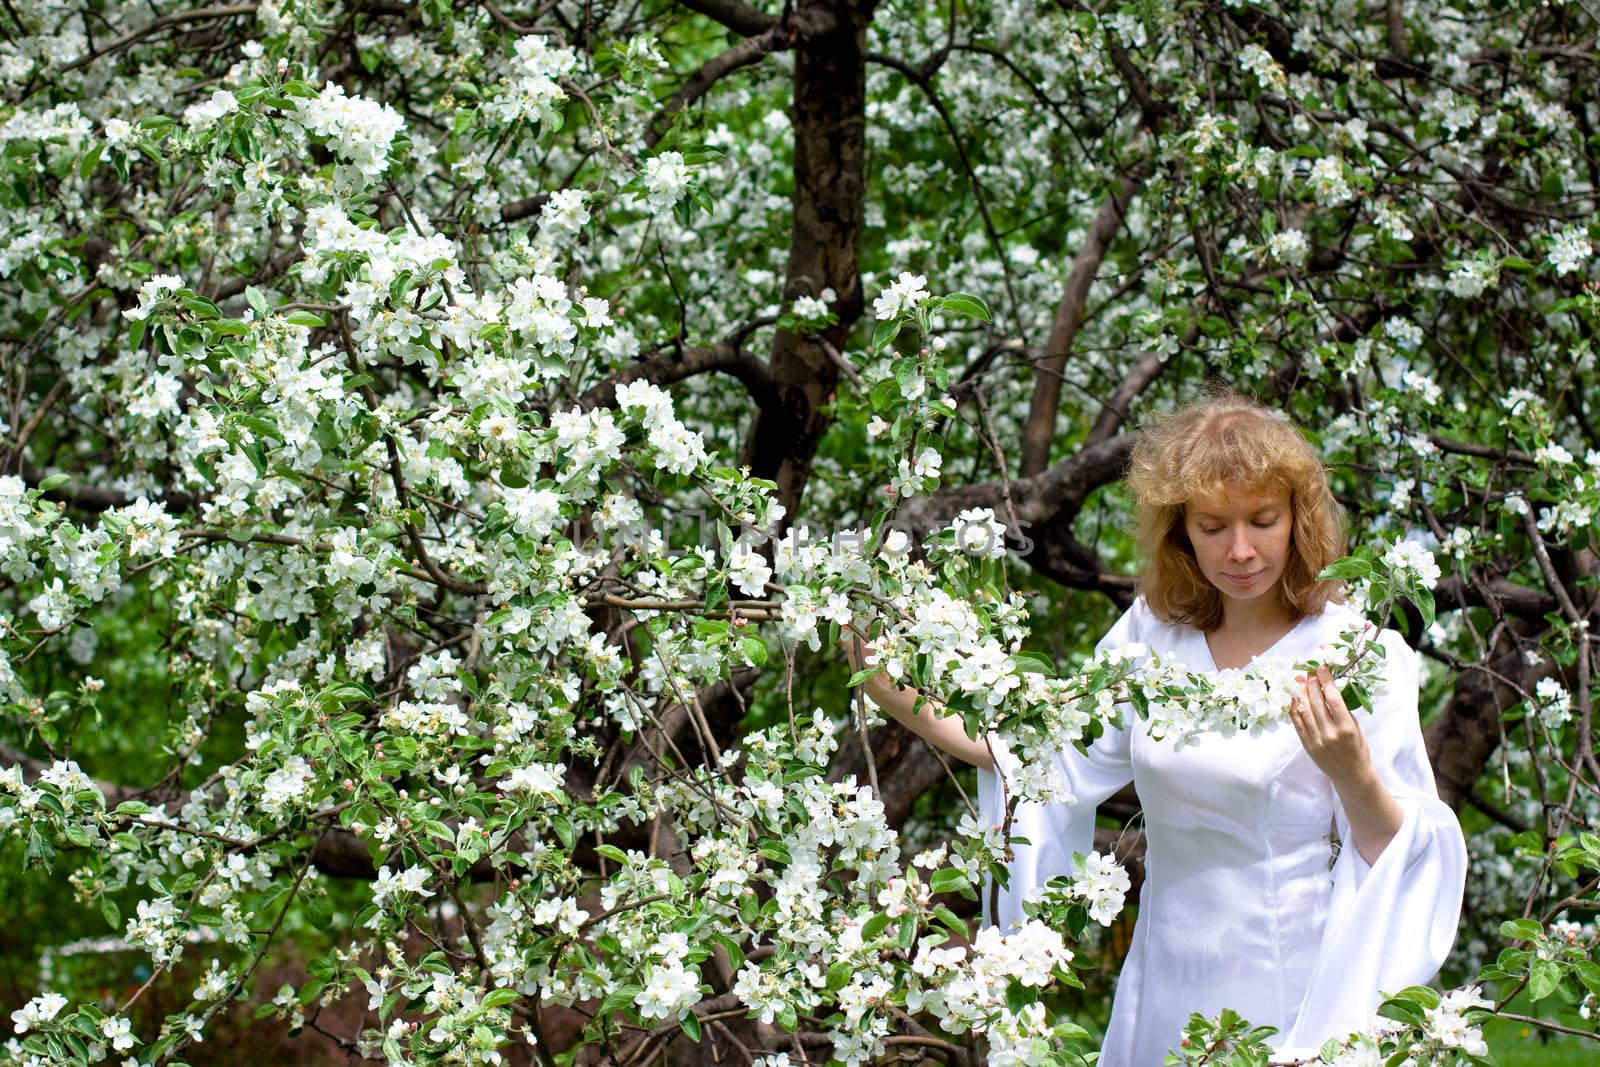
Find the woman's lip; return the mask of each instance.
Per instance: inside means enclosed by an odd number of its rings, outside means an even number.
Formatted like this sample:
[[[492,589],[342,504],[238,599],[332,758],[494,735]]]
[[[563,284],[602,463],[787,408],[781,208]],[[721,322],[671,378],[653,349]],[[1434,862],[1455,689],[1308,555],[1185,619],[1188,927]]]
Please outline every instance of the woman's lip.
[[[1263,572],[1259,571],[1244,575],[1237,575],[1224,573],[1224,577],[1236,584],[1248,584],[1256,579]]]

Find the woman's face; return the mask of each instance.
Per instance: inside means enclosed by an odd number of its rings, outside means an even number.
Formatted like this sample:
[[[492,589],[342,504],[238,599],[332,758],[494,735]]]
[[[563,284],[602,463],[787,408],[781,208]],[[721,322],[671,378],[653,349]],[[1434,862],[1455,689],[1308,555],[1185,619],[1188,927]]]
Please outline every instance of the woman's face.
[[[1276,589],[1289,557],[1292,529],[1291,497],[1287,490],[1254,491],[1241,487],[1217,496],[1191,498],[1184,506],[1183,526],[1193,548],[1196,561],[1204,577],[1226,597],[1250,601]]]

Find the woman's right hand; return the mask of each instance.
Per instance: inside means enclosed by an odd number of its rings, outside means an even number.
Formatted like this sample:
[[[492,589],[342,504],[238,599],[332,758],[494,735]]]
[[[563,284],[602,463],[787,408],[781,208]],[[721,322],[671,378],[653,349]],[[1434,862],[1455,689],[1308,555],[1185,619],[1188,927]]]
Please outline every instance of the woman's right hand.
[[[863,693],[877,706],[925,741],[947,754],[985,770],[993,770],[993,757],[983,737],[976,740],[968,736],[959,716],[940,714],[942,707],[926,699],[919,710],[917,704],[920,694],[913,687],[896,685],[885,673],[879,672],[862,682]],[[866,641],[858,632],[846,626],[842,631],[839,644],[844,649],[852,675],[865,668]]]

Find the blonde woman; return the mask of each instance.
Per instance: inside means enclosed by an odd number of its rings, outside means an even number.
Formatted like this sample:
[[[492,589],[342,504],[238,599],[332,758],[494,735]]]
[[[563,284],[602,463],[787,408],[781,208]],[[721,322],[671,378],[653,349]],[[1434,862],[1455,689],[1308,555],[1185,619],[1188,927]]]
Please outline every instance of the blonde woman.
[[[1056,759],[1077,801],[1070,805],[1019,805],[1011,832],[1022,839],[999,905],[1002,926],[1021,919],[1021,900],[1056,875],[1071,873],[1073,853],[1091,850],[1095,805],[1133,781],[1144,809],[1146,872],[1132,945],[1117,987],[1100,1067],[1156,1067],[1179,1042],[1190,1014],[1235,1009],[1255,1024],[1277,1027],[1279,1057],[1312,1056],[1324,1041],[1370,1025],[1381,993],[1430,980],[1453,943],[1465,874],[1465,846],[1456,818],[1437,796],[1418,723],[1418,658],[1397,633],[1383,632],[1383,677],[1369,711],[1350,712],[1326,669],[1306,677],[1288,715],[1294,728],[1204,738],[1184,747],[1152,738],[1131,710],[1084,753],[1064,750]],[[1224,395],[1184,409],[1141,435],[1128,471],[1146,566],[1138,599],[1102,640],[1101,648],[1140,644],[1200,676],[1248,669],[1256,662],[1301,663],[1361,622],[1336,583],[1317,581],[1318,572],[1345,552],[1345,538],[1322,464],[1301,435],[1281,417],[1243,398]],[[877,675],[864,690],[875,703],[937,747],[978,767],[983,816],[1000,826],[1006,796],[987,742],[966,737],[959,720],[913,710],[917,694]],[[1009,756],[993,735],[987,740],[1004,768]]]

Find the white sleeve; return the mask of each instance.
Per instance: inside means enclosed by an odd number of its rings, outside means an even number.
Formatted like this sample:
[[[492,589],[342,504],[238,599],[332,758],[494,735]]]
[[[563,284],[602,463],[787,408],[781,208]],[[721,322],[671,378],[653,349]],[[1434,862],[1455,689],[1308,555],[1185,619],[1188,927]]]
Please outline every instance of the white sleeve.
[[[1364,731],[1376,773],[1403,810],[1404,823],[1374,864],[1367,864],[1351,842],[1349,820],[1336,798],[1335,818],[1343,845],[1332,872],[1333,882],[1327,922],[1312,979],[1288,1045],[1310,1047],[1367,1026],[1379,1002],[1379,995],[1430,981],[1448,954],[1456,936],[1466,872],[1466,847],[1456,814],[1439,799],[1418,719],[1418,655],[1393,631],[1384,631],[1384,682],[1374,691],[1372,714],[1359,710],[1354,715]]]
[[[1123,705],[1123,726],[1119,729],[1109,728],[1083,752],[1071,747],[1055,754],[1056,768],[1075,798],[1071,803],[1040,804],[1017,803],[1010,828],[1014,857],[1008,865],[1009,885],[998,889],[995,911],[999,927],[1006,930],[1023,922],[1021,902],[1055,876],[1073,873],[1072,854],[1091,852],[1097,805],[1133,780],[1130,748],[1132,709]],[[991,732],[989,739],[999,772],[978,768],[979,813],[985,827],[998,829],[1003,825],[1008,797],[1003,777],[1015,778],[1017,763],[999,737]],[[1097,645],[1097,649],[1118,647],[1138,640],[1139,620],[1148,614],[1141,600],[1128,610]],[[982,899],[982,925],[991,924],[990,901],[996,887],[986,884]]]

